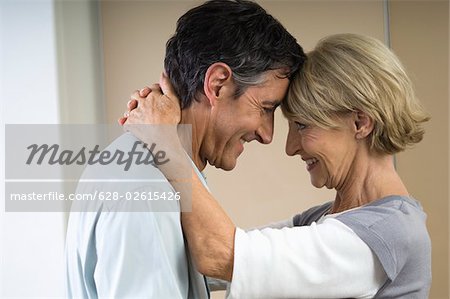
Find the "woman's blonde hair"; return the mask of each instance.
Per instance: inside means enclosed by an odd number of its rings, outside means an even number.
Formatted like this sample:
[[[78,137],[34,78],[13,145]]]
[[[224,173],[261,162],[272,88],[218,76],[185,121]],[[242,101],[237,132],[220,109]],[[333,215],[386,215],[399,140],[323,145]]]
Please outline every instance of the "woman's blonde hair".
[[[308,53],[306,62],[291,84],[286,100],[282,105],[283,114],[290,120],[299,120],[307,124],[313,124],[325,128],[337,128],[336,116],[346,112],[361,111],[369,115],[374,121],[374,129],[369,138],[370,148],[380,153],[392,154],[402,151],[409,145],[415,144],[422,140],[424,131],[420,124],[430,119],[415,96],[411,82],[398,58],[382,42],[370,37],[353,34],[338,34],[321,39],[314,50]]]

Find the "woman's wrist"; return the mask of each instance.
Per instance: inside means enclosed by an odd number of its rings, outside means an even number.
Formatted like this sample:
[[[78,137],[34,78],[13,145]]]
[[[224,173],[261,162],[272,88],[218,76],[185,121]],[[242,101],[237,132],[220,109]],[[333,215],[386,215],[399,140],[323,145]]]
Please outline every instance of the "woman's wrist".
[[[152,145],[158,149],[158,151],[163,152],[165,156],[165,163],[157,165],[160,170],[168,180],[175,180],[191,178],[191,165],[188,157],[179,137],[176,125],[160,125],[156,126],[151,126],[151,133],[138,137],[146,143],[148,148]]]

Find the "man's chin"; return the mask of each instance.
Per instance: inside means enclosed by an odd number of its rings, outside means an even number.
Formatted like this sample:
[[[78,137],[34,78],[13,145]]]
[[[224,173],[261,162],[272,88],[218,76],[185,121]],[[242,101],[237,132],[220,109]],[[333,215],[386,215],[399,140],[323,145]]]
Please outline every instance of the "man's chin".
[[[213,165],[212,164],[210,164],[216,168],[226,171],[230,171],[234,169],[236,166],[237,162],[236,158],[234,161],[225,161],[222,163],[217,163]]]
[[[235,168],[235,164],[234,166],[229,167],[223,166],[225,167],[215,167],[221,169],[225,171],[230,171],[234,169]]]

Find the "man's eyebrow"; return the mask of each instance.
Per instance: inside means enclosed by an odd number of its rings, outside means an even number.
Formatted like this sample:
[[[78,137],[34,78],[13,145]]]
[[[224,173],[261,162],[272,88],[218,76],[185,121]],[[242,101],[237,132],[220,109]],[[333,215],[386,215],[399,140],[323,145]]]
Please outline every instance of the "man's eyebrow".
[[[262,101],[262,104],[265,105],[269,105],[274,107],[275,108],[279,106],[281,104],[282,100],[266,100]]]

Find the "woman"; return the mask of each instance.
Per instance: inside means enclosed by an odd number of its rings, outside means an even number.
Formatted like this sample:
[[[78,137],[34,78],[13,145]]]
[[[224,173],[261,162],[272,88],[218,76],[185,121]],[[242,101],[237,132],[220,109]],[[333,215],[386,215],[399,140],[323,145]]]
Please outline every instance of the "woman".
[[[192,213],[182,213],[182,226],[198,270],[206,275],[230,281],[228,297],[236,298],[427,298],[431,281],[431,246],[425,223],[426,216],[418,202],[412,198],[395,169],[393,163],[393,155],[420,141],[424,133],[420,124],[429,120],[416,98],[410,81],[397,57],[380,42],[372,38],[353,34],[340,34],[324,38],[308,56],[307,61],[291,85],[282,109],[289,122],[286,151],[289,156],[299,155],[305,163],[314,187],[336,189],[335,201],[310,209],[298,215],[283,228],[268,228],[245,232],[234,225],[214,198],[204,187],[196,175],[192,175]],[[165,95],[153,88],[149,96],[129,105],[130,113],[127,123],[177,123],[179,111],[177,99],[164,82]],[[172,162],[159,167],[178,191],[185,191],[183,185],[177,183],[177,163],[185,160],[185,155],[174,131],[160,138],[156,141],[172,153]],[[129,125],[129,129],[145,140],[145,136]]]

